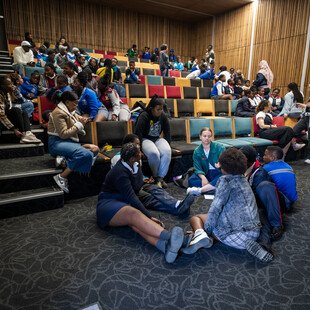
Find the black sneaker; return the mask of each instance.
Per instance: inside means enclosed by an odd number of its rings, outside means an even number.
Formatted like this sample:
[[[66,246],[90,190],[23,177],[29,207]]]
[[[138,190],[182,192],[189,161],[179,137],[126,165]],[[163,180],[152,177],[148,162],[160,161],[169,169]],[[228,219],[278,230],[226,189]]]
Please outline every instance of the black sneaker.
[[[193,203],[195,199],[195,196],[191,195],[188,194],[180,203],[178,207],[177,208],[177,214],[180,215],[184,214],[185,213],[190,213],[188,212],[190,208],[190,207]]]

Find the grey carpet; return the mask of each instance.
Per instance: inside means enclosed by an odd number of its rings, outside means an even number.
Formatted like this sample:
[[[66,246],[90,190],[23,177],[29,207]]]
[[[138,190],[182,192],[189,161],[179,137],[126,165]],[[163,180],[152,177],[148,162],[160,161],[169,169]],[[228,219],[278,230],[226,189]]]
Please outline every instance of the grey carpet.
[[[96,225],[95,209],[97,197],[93,197],[72,201],[61,209],[7,219],[0,221],[0,309],[56,309],[80,309],[98,301],[103,309],[127,310],[136,309],[172,310],[177,309],[195,310],[206,309],[287,309],[306,310],[310,309],[310,252],[309,248],[310,234],[310,197],[309,193],[310,167],[301,161],[292,164],[297,174],[300,201],[296,204],[294,212],[285,216],[286,231],[281,240],[273,244],[275,260],[267,265],[256,261],[244,251],[236,250],[218,243],[209,249],[204,249],[191,256],[182,255],[171,265],[165,263],[163,255],[128,228],[115,228],[102,231]],[[186,231],[189,227],[188,220],[180,220],[164,213],[157,214],[169,229],[175,224],[180,225]],[[191,215],[207,211],[210,202],[199,197],[192,208]],[[180,199],[184,195],[184,191],[170,183],[168,191]]]

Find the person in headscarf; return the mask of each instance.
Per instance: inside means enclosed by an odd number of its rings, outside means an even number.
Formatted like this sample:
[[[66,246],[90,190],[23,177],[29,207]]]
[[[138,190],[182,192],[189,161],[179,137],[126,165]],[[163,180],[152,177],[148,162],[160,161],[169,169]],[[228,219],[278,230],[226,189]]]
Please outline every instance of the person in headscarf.
[[[270,68],[267,61],[266,60],[262,60],[259,64],[259,70],[257,74],[256,79],[253,83],[253,84],[256,88],[261,87],[263,87],[265,91],[265,96],[269,94],[274,77],[273,73]]]

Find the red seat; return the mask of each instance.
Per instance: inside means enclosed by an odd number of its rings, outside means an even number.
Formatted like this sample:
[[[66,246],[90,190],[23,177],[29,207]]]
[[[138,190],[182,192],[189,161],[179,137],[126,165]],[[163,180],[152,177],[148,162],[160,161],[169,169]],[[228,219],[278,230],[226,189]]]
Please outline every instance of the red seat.
[[[9,42],[7,43],[15,45],[20,45],[22,41],[20,40],[11,39],[7,41]]]
[[[106,55],[103,55],[103,58],[107,59],[106,58],[112,59],[113,57],[114,59],[114,55],[104,54]]]
[[[116,56],[117,54],[117,52],[113,51],[107,51],[106,53],[107,55],[111,55]]]
[[[42,123],[43,119],[42,120],[42,115],[45,111],[49,110],[53,110],[55,109],[57,105],[53,102],[49,100],[46,96],[41,96],[39,97],[38,98],[38,102],[39,118],[39,122]]]
[[[103,50],[96,50],[95,48],[95,53],[101,54],[105,54],[105,51]]]
[[[120,98],[121,100],[124,104],[128,104],[128,99],[126,98]]]
[[[161,74],[160,69],[156,69],[155,75],[156,74],[157,76],[161,76]]]
[[[181,77],[181,72],[177,70],[170,70],[169,75],[170,73],[170,77]]]
[[[164,90],[164,86],[160,85],[148,85],[149,97],[151,97],[155,94],[157,94],[160,98],[164,98],[165,97]]]
[[[145,84],[145,75],[139,75],[140,83],[141,84]]]
[[[280,116],[275,116],[277,117],[273,117],[273,124],[276,125],[277,125],[277,127],[285,126],[285,122],[284,117]]]
[[[181,98],[181,90],[179,86],[165,86],[166,88],[166,94],[167,98]]]

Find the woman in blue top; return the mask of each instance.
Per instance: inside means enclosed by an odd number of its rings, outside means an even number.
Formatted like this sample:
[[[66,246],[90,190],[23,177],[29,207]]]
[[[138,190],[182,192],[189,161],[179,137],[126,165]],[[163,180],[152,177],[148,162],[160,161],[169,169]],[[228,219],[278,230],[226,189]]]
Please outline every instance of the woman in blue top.
[[[195,172],[188,180],[189,187],[186,192],[193,195],[199,195],[205,192],[214,190],[216,185],[217,181],[221,175],[221,172],[218,166],[218,161],[220,156],[225,149],[224,147],[219,144],[212,142],[212,129],[205,127],[203,127],[200,132],[199,136],[201,141],[201,145],[196,148],[193,154],[193,160]]]
[[[92,90],[86,87],[88,81],[88,77],[86,73],[82,71],[77,76],[74,81],[72,86],[79,96],[79,100],[77,109],[77,113],[85,117],[89,117],[91,121],[99,122],[107,120],[109,113],[105,106],[100,102],[95,92]]]

